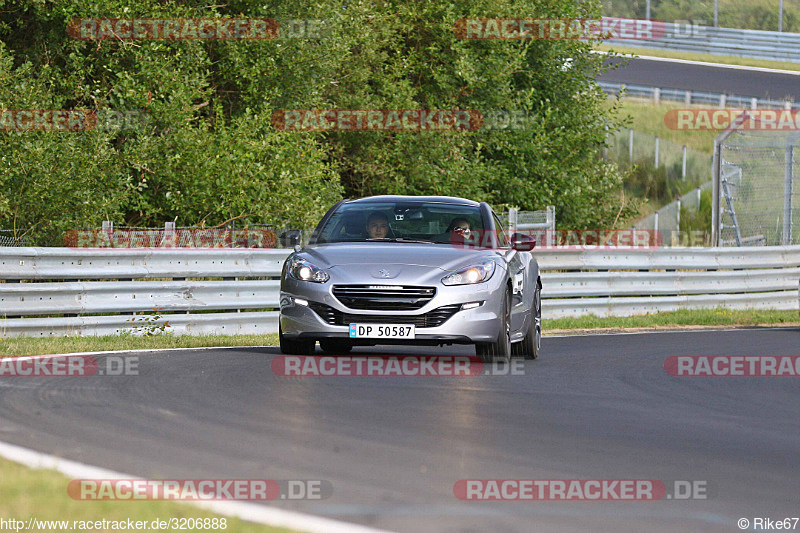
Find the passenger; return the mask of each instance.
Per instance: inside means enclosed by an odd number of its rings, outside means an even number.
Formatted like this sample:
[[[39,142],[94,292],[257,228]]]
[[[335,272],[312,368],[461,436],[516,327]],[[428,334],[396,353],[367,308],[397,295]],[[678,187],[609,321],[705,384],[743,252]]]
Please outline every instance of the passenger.
[[[367,220],[366,229],[368,238],[373,239],[381,239],[386,238],[389,230],[388,218],[383,212],[375,212],[371,213]]]

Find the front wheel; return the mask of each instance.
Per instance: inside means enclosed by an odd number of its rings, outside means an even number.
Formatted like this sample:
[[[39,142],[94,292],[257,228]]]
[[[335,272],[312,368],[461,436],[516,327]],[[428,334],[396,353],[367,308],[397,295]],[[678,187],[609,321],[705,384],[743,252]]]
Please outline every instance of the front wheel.
[[[280,349],[283,354],[292,355],[313,355],[315,351],[316,340],[290,340],[283,336],[282,329],[279,324],[279,339]]]
[[[353,343],[351,341],[344,339],[320,339],[319,343],[321,348],[326,354],[333,355],[344,355],[350,353],[353,347]]]
[[[503,307],[501,313],[501,322],[496,341],[491,343],[480,343],[476,344],[476,355],[485,363],[490,363],[500,358],[509,358],[511,354],[511,333],[510,329],[511,295],[510,291],[506,290],[503,302]]]
[[[531,310],[531,320],[526,335],[520,345],[520,351],[524,358],[528,360],[536,359],[540,353],[541,335],[541,288],[537,285],[534,296],[533,307]]]

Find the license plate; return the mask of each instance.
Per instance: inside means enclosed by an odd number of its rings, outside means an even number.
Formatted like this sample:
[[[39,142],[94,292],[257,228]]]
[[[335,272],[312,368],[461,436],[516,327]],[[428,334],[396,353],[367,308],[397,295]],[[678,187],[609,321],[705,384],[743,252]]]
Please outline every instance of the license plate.
[[[406,324],[350,324],[350,338],[357,338],[400,339],[415,339],[415,326]]]

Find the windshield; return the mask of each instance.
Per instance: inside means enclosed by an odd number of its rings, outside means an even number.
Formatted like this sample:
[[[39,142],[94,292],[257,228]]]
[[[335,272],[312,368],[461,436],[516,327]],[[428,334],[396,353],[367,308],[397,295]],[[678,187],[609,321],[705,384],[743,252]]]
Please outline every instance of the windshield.
[[[428,242],[438,244],[450,244],[454,235],[468,236],[484,229],[479,206],[438,203],[434,202],[384,201],[386,202],[362,202],[342,204],[319,230],[316,243],[388,241],[395,242]]]

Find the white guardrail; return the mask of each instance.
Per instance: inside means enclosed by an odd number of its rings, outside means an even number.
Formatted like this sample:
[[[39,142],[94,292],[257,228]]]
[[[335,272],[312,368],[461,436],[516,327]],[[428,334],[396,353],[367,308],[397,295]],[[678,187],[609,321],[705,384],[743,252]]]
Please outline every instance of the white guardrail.
[[[743,57],[758,59],[794,62],[800,62],[800,34],[796,33],[712,27],[672,23],[656,24],[658,35],[650,39],[612,39],[604,41],[605,44],[615,44],[621,46],[631,46]]]
[[[194,250],[27,248],[0,248],[0,337],[15,336],[109,335],[122,333],[143,334],[167,331],[176,334],[251,334],[277,331],[279,276],[288,250],[223,249]],[[800,279],[800,246],[787,247],[618,249],[574,250],[534,250],[542,270],[544,318],[585,315],[622,316],[690,308],[755,308],[798,309],[798,283]]]
[[[662,88],[617,82],[595,81],[605,93],[616,95],[624,90],[626,96],[635,98],[652,100],[656,104],[666,101],[681,102],[688,106],[694,104],[706,104],[720,108],[730,107],[744,109],[792,109],[800,107],[800,101],[767,99],[750,96],[705,92],[682,89]]]

